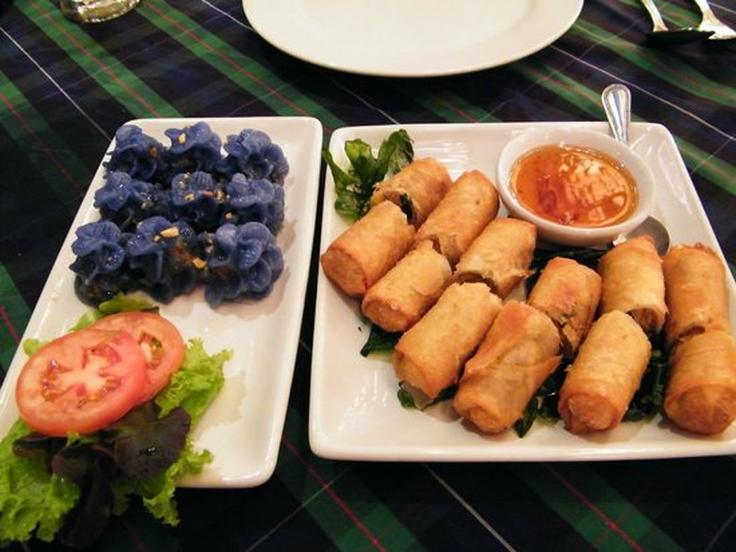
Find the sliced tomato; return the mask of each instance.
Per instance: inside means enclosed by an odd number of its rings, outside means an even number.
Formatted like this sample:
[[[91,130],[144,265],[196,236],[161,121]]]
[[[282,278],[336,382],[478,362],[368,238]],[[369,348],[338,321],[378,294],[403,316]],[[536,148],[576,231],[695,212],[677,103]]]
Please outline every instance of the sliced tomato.
[[[140,402],[140,397],[146,383],[146,360],[135,338],[128,332],[87,329],[68,334],[53,341],[40,349],[30,357],[20,373],[16,386],[16,398],[21,418],[33,429],[44,434],[54,436],[64,436],[69,432],[90,433],[105,427],[119,419]]]
[[[131,333],[140,346],[146,359],[147,366],[146,373],[147,381],[141,399],[141,403],[147,401],[154,397],[161,389],[167,385],[171,377],[180,367],[183,361],[185,353],[185,346],[181,335],[175,326],[170,322],[157,314],[146,312],[125,312],[105,317],[93,324],[91,328],[101,330],[123,330]]]

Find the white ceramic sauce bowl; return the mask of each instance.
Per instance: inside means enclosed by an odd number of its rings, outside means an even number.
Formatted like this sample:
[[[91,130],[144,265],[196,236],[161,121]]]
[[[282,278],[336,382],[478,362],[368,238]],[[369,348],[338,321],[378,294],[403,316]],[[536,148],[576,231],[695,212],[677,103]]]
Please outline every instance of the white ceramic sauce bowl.
[[[606,244],[611,242],[620,235],[631,231],[642,223],[653,209],[655,197],[655,181],[651,171],[642,158],[627,146],[602,133],[577,129],[561,129],[549,128],[524,132],[507,143],[501,153],[498,164],[497,179],[500,194],[504,204],[513,216],[529,221],[537,226],[539,238],[557,244],[580,247]],[[624,221],[613,225],[593,228],[574,227],[556,223],[538,216],[521,204],[512,188],[511,175],[515,162],[530,151],[548,145],[573,146],[589,148],[605,153],[618,161],[631,173],[637,186],[638,202],[634,212]]]

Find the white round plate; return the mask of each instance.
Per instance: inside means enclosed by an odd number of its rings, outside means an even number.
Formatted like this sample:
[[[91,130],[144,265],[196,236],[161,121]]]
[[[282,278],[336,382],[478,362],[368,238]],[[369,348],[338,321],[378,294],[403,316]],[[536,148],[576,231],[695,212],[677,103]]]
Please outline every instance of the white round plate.
[[[583,0],[378,0],[368,2],[355,0],[243,0],[244,11],[248,20],[258,33],[275,47],[297,58],[328,68],[367,75],[401,77],[426,77],[464,73],[502,65],[529,55],[547,46],[558,38],[575,22],[582,8]]]

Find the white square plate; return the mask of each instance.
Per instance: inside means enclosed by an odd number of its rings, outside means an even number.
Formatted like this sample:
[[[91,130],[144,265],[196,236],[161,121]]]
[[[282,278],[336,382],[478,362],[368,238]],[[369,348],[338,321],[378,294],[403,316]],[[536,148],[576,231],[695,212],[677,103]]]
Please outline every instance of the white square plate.
[[[542,461],[662,458],[730,454],[736,453],[736,424],[718,437],[699,437],[678,432],[657,418],[649,422],[625,423],[615,430],[599,435],[577,436],[565,431],[560,423],[554,426],[537,422],[522,440],[512,430],[498,436],[485,436],[468,429],[454,413],[449,401],[422,412],[401,408],[396,395],[398,382],[388,358],[363,358],[358,352],[369,334],[369,326],[359,318],[359,303],[344,297],[319,269],[312,368],[309,433],[311,447],[318,456],[339,459],[391,461]],[[632,147],[649,163],[658,184],[654,215],[668,227],[673,243],[703,242],[722,254],[671,134],[661,125],[634,123],[631,129]],[[608,131],[603,123],[503,123],[496,124],[403,125],[413,139],[416,157],[433,156],[445,164],[453,178],[468,169],[479,169],[495,180],[497,161],[502,148],[510,139],[532,127],[559,126]],[[345,140],[361,138],[375,147],[397,126],[341,128],[332,135],[329,149],[340,167],[348,164],[343,148]],[[324,199],[321,253],[348,225],[334,210],[334,184],[328,170]],[[728,285],[731,319],[736,320],[736,286],[729,272]]]
[[[251,487],[267,482],[275,468],[297,351],[313,240],[318,192],[322,127],[317,119],[301,117],[259,117],[255,118],[171,119],[143,119],[130,122],[165,144],[170,144],[163,132],[169,128],[179,128],[204,120],[222,140],[247,128],[262,130],[281,146],[291,168],[285,182],[285,221],[276,239],[284,254],[285,268],[269,296],[262,300],[225,304],[213,310],[205,301],[201,286],[189,295],[177,297],[170,305],[161,305],[161,313],[175,324],[185,338],[202,337],[208,353],[230,348],[235,355],[224,367],[226,381],[222,390],[193,431],[194,447],[210,449],[215,459],[201,474],[181,482],[186,487]],[[104,167],[100,164],[53,267],[23,337],[49,339],[61,335],[89,308],[77,299],[73,290],[74,274],[67,268],[75,258],[71,250],[75,228],[100,218],[93,205],[94,193],[103,183]],[[4,436],[18,416],[14,395],[15,382],[26,357],[19,348],[12,362],[0,394],[0,436]]]

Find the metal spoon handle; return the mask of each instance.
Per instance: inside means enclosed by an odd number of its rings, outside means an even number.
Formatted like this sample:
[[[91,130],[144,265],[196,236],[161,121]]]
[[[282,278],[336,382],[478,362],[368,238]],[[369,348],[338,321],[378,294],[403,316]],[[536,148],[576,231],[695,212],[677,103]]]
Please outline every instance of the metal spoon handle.
[[[628,144],[628,129],[631,118],[631,94],[629,88],[621,84],[612,84],[605,88],[602,93],[601,98],[608,121],[613,135],[616,140],[624,144]]]
[[[663,19],[661,14],[653,0],[641,0],[643,5],[649,14],[651,18],[653,25],[653,32],[665,31],[669,30]]]

